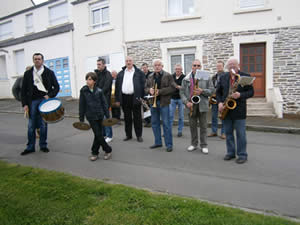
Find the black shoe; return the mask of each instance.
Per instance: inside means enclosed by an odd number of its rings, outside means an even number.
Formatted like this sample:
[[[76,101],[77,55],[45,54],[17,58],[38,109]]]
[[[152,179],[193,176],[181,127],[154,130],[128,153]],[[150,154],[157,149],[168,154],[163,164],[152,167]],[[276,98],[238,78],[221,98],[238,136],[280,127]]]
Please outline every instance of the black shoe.
[[[172,147],[169,147],[165,150],[168,152],[172,152],[173,148],[172,150]]]
[[[177,135],[178,137],[182,137],[182,133],[180,131]]]
[[[155,145],[150,146],[150,150],[151,149],[162,147],[162,145],[158,145],[154,144]]]
[[[141,137],[137,137],[137,141],[139,142],[143,142],[143,138]]]
[[[132,137],[128,137],[127,135],[127,137],[123,139],[123,141],[127,141],[131,139],[132,139]]]
[[[50,150],[46,147],[44,148],[40,148],[40,152],[41,151],[45,153],[48,153],[49,151]]]
[[[151,127],[151,123],[146,123],[145,122],[144,127]]]
[[[25,155],[35,152],[35,150],[29,150],[25,149],[23,152],[22,151],[20,155],[23,155],[21,156]]]
[[[237,158],[235,162],[238,164],[242,164],[246,162],[247,160],[248,159],[238,158],[238,160]]]
[[[226,161],[228,161],[235,158],[235,156],[227,155],[224,157],[225,162]]]

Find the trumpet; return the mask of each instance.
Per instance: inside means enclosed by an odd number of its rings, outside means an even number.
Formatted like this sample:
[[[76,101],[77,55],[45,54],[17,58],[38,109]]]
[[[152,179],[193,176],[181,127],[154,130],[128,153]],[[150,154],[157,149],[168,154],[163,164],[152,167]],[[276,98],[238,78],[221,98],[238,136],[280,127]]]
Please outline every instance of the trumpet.
[[[154,90],[154,98],[152,107],[155,108],[157,107],[156,100],[157,102],[157,83],[155,83]]]
[[[191,98],[191,102],[194,104],[192,105],[197,104],[199,104],[201,100],[200,96],[196,95],[196,94],[195,92],[198,87],[198,81],[200,80],[196,79],[195,80],[195,84],[193,90],[193,96]],[[193,106],[192,106],[190,110],[190,116],[192,116],[193,110]]]
[[[235,109],[237,105],[236,100],[232,98],[232,94],[236,91],[240,80],[240,75],[235,73],[235,72],[232,68],[232,74],[236,76],[237,78],[237,80],[235,82],[231,91],[228,95],[224,102],[225,107],[224,108],[222,112],[220,113],[219,118],[223,120],[224,120],[229,111]]]

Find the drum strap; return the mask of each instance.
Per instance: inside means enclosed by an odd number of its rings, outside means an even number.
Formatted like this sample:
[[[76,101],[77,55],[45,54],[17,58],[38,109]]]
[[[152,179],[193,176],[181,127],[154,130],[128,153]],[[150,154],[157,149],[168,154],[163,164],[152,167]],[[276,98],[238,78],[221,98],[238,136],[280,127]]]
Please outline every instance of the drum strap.
[[[34,84],[38,89],[39,90],[47,93],[47,91],[44,86],[42,82],[41,74],[44,72],[44,68],[43,66],[39,69],[41,70],[37,70],[34,66],[33,72],[33,76]]]

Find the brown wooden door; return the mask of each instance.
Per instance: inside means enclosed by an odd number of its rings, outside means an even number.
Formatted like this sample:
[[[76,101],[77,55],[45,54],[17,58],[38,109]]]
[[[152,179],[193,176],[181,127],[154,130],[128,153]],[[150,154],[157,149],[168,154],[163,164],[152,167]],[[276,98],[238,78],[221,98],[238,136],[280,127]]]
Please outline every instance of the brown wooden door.
[[[252,76],[256,78],[253,85],[254,87],[254,93],[255,91],[254,97],[265,97],[265,61],[266,63],[265,54],[265,43],[256,43],[254,44],[241,44],[240,47],[240,63],[241,71],[244,72],[248,73]]]

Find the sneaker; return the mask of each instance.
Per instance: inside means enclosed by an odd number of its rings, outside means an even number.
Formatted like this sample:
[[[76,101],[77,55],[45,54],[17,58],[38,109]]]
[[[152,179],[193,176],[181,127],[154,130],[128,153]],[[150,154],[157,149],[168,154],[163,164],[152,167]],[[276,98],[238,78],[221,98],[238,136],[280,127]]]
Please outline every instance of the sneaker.
[[[222,139],[226,139],[226,138],[225,134],[221,134],[220,138]]]
[[[112,138],[106,137],[105,139],[106,143],[108,143],[112,141],[114,139]]]
[[[178,132],[177,137],[182,137],[182,132]]]
[[[203,148],[202,149],[202,153],[207,154],[208,154],[208,149],[209,148],[205,147]]]
[[[109,160],[111,158],[112,154],[113,153],[105,153],[104,156],[104,160]]]
[[[90,156],[90,161],[96,161],[98,159],[98,155],[94,155]]]
[[[187,150],[187,151],[191,151],[189,152],[196,150],[198,148],[192,145],[188,147]]]

